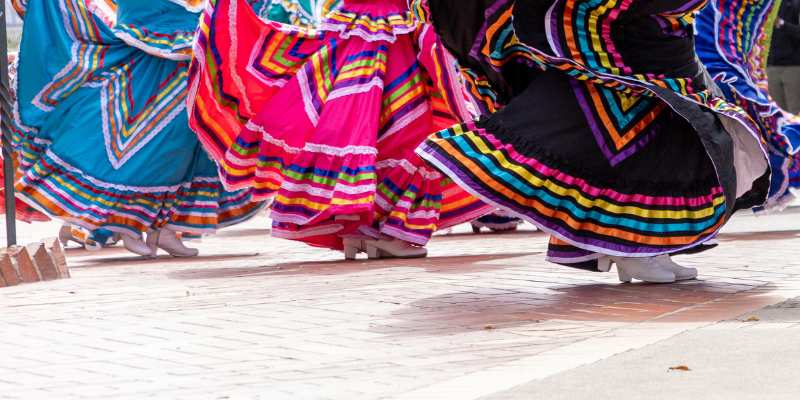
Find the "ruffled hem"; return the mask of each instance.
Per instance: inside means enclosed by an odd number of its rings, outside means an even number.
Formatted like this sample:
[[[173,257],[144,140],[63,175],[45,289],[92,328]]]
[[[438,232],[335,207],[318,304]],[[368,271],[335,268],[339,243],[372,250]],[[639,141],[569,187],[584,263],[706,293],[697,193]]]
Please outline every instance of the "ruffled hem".
[[[795,157],[800,151],[800,118],[781,109],[771,98],[769,93],[767,73],[767,58],[773,31],[780,7],[774,2],[753,2],[735,1],[722,6],[719,1],[711,1],[697,16],[695,38],[696,51],[699,58],[724,93],[728,100],[742,107],[759,125],[762,130],[762,134],[772,148],[787,157]]]
[[[715,113],[729,117],[744,126],[756,139],[759,135],[759,126],[742,108],[715,95],[707,88],[702,75],[672,78],[657,74],[625,74],[617,69],[596,65],[588,65],[565,56],[553,55],[544,50],[526,44],[514,33],[508,33],[514,30],[512,12],[514,1],[500,2],[487,11],[487,21],[480,32],[485,37],[478,37],[468,56],[460,54],[462,65],[479,65],[486,70],[491,70],[496,79],[503,79],[502,70],[506,65],[519,64],[530,66],[531,71],[557,70],[579,81],[609,89],[609,93],[624,95],[626,104],[632,108],[634,103],[649,98],[656,98],[669,104],[662,93],[666,91],[679,99],[699,105]],[[497,92],[498,88],[507,87],[506,82],[489,81],[483,70],[472,71],[468,68],[464,73],[470,90],[477,101],[490,111],[499,107],[498,101],[502,96]],[[434,16],[430,11],[426,0],[413,0],[412,9],[419,19],[437,26]],[[462,49],[452,49],[456,55]]]
[[[49,217],[43,213],[39,212],[37,209],[18,199],[15,199],[15,219],[21,221],[28,223],[39,222],[44,222],[51,221]],[[0,214],[5,215],[6,210],[4,190],[0,190]],[[0,173],[0,181],[4,176]]]
[[[18,59],[17,54],[13,53],[8,56],[10,90],[8,94],[13,105],[15,117],[11,122],[10,126],[11,130],[11,146],[13,150],[12,157],[14,163],[15,177],[15,182],[22,176],[20,172],[21,159],[20,150],[26,148],[27,140],[32,137],[21,127],[18,118],[18,113],[16,112],[18,83]],[[16,219],[29,223],[34,222],[43,222],[48,221],[51,219],[34,208],[17,199],[15,203]],[[4,190],[0,188],[0,213],[5,213],[5,201]],[[4,183],[3,157],[0,153],[0,184]],[[26,3],[20,5],[23,7]],[[18,3],[14,3],[15,7]]]
[[[413,243],[423,245],[427,243],[434,231],[468,221],[488,212],[488,207],[473,197],[453,191],[454,183],[431,169],[417,166],[405,159],[376,161],[377,149],[365,146],[352,146],[348,148],[332,148],[328,146],[307,144],[304,148],[293,148],[267,134],[254,136],[263,140],[246,143],[239,141],[229,152],[221,170],[223,179],[230,190],[252,188],[258,199],[273,199],[271,216],[275,224],[274,236],[295,240],[316,241],[317,245],[337,248],[339,240],[321,236],[354,234],[363,226],[374,227],[375,231]],[[233,169],[224,169],[234,159],[237,164]],[[258,153],[247,150],[258,148]],[[446,194],[447,204],[442,204]],[[443,211],[446,218],[441,220]]]
[[[15,203],[15,220],[22,221],[27,223],[42,222],[47,222],[51,220],[49,217],[35,208],[16,198]],[[3,199],[0,199],[0,214],[5,215],[6,210],[4,196],[4,191],[0,189],[0,196],[3,196]]]
[[[30,223],[33,222],[41,222],[48,221],[51,219],[33,207],[17,199],[15,201],[15,211],[16,219],[22,221]],[[5,190],[0,186],[0,214],[4,214],[6,210],[5,203]],[[12,156],[14,159],[14,169],[16,172],[15,181],[17,181],[21,176],[18,159],[15,152]],[[0,155],[0,185],[4,185],[4,181],[5,175],[2,167],[4,161],[2,155]]]
[[[291,24],[296,26],[307,27],[313,27],[317,25],[323,17],[339,6],[340,0],[309,1],[309,5],[313,8],[309,10],[302,6],[298,1],[286,0],[259,0],[262,2],[254,7],[255,12],[262,18],[269,19],[278,22]]]
[[[493,231],[497,232],[510,231],[515,230],[523,223],[522,219],[504,210],[498,210],[487,215],[481,217],[471,222],[474,229],[487,228]]]
[[[410,151],[432,131],[437,123],[447,127],[454,122],[452,107],[459,99],[454,95],[435,100],[431,93],[458,85],[450,70],[438,63],[440,54],[430,49],[431,33],[402,37],[393,45],[365,42],[359,38],[347,43],[336,33],[298,28],[258,19],[243,0],[219,0],[214,11],[204,13],[196,48],[197,57],[191,69],[190,123],[220,168],[220,175],[229,189],[253,188],[259,199],[272,198],[273,236],[302,241],[315,246],[341,248],[340,235],[388,235],[424,245],[437,227],[466,222],[488,212],[487,207],[426,166]],[[361,3],[353,6],[376,14],[403,7]],[[405,30],[387,19],[374,27],[384,27],[393,34]],[[340,27],[354,26],[365,20],[354,16]],[[438,67],[429,75],[429,64]],[[340,130],[346,124],[352,131]]]
[[[293,240],[300,240],[312,245],[341,250],[341,238],[349,235],[375,237],[387,236],[424,246],[436,230],[460,224],[490,211],[491,207],[470,196],[447,196],[455,187],[454,183],[437,172],[425,167],[420,167],[407,160],[382,160],[375,165],[378,183],[366,202],[348,209],[336,206],[328,210],[325,217],[313,223],[306,222],[308,217],[302,215],[302,201],[299,197],[282,200],[279,195],[272,206],[273,236]],[[452,217],[446,219],[446,213],[450,213]]]
[[[194,43],[194,31],[188,32],[177,32],[172,34],[165,39],[164,35],[152,32],[143,31],[130,25],[118,24],[112,29],[115,35],[129,45],[149,54],[161,58],[177,61],[181,61],[190,60],[192,56],[192,47]]]
[[[412,243],[425,246],[438,227],[439,215],[442,207],[444,182],[441,173],[422,167],[417,167],[407,160],[382,160],[376,165],[380,178],[375,197],[375,208],[377,215],[377,220],[381,221],[379,232]]]
[[[471,124],[463,124],[436,134],[418,149],[418,154],[456,181],[467,191],[489,204],[511,211],[564,241],[585,250],[620,256],[648,256],[674,252],[691,247],[715,235],[726,219],[726,204],[722,188],[717,185],[706,188],[707,195],[694,197],[676,197],[652,196],[635,192],[631,194],[622,193],[561,171],[544,161],[519,154],[512,145],[503,143],[490,133]]]
[[[548,246],[546,260],[553,263],[592,270],[597,271],[597,260],[604,255],[592,251],[588,251],[571,245],[555,237],[551,237]]]
[[[422,245],[426,244],[435,230],[457,225],[481,216],[491,211],[491,207],[464,192],[452,181],[435,171],[417,164],[405,159],[378,160],[378,150],[368,146],[333,147],[325,145],[306,143],[303,148],[293,147],[267,133],[257,125],[249,123],[219,165],[222,179],[229,190],[252,188],[254,195],[259,199],[273,199],[271,216],[274,222],[273,236],[303,241],[313,245],[340,249],[341,241],[336,235],[358,234],[362,227],[373,227],[375,232]]]
[[[195,177],[192,181],[177,185],[157,187],[138,187],[113,184],[91,177],[49,151],[31,167],[17,184],[17,197],[51,217],[58,218],[90,230],[104,228],[116,231],[126,231],[137,234],[151,228],[169,226],[181,231],[195,233],[211,233],[219,228],[243,221],[254,216],[264,205],[254,201],[248,191],[225,192],[217,177]]]
[[[304,189],[310,192],[330,194],[331,191],[342,190],[352,193],[361,193],[365,191],[364,182],[375,179],[374,164],[378,150],[370,146],[355,146],[335,147],[322,144],[305,143],[303,147],[295,147],[265,131],[263,127],[251,122],[247,124],[232,146],[226,152],[224,158],[218,161],[221,179],[229,190],[253,188],[257,198],[264,199],[275,197],[288,184],[295,186],[317,183]]]
[[[353,37],[357,37],[370,42],[378,41],[395,42],[399,36],[410,34],[418,28],[418,22],[411,11],[400,11],[388,13],[384,15],[374,15],[356,10],[352,10],[347,5],[330,13],[321,21],[318,30],[338,33],[341,38],[346,39]]]
[[[177,61],[191,60],[195,34],[195,30],[157,32],[133,24],[123,23],[118,20],[116,5],[106,0],[87,0],[88,10],[107,26],[115,36],[130,46],[134,47],[148,54],[161,58]],[[198,13],[202,11],[206,2],[202,0],[168,0],[173,3],[183,7],[188,13]]]

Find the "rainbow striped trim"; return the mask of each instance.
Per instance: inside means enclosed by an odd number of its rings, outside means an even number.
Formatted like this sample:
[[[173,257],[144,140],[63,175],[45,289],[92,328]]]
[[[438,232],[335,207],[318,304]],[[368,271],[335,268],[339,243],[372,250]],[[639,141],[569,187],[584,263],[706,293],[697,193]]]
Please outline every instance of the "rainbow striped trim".
[[[354,36],[359,37],[367,41],[384,41],[392,43],[396,41],[398,36],[409,34],[417,29],[418,23],[411,11],[377,16],[348,11],[345,6],[330,13],[323,19],[318,28],[322,31],[336,32],[344,39]]]
[[[706,195],[694,197],[666,197],[617,192],[594,185],[584,179],[572,176],[555,168],[543,161],[521,155],[512,146],[504,144],[491,133],[471,122],[453,127],[435,134],[418,149],[417,153],[485,202],[514,212],[562,240],[585,250],[620,256],[647,256],[673,252],[692,247],[714,236],[724,222],[726,213],[725,197],[721,187],[711,187]]]
[[[18,197],[48,215],[73,223],[90,230],[102,228],[136,234],[150,229],[167,226],[183,232],[198,233],[212,233],[217,229],[247,220],[263,208],[263,204],[253,201],[249,192],[226,192],[216,177],[195,177],[191,182],[167,187],[133,187],[113,184],[88,176],[50,151],[46,151],[28,171],[16,185]]]
[[[789,188],[797,185],[795,175],[797,171],[788,165],[796,165],[800,156],[800,117],[783,110],[770,98],[767,74],[767,60],[776,18],[780,9],[780,2],[769,0],[752,1],[734,0],[710,0],[708,6],[697,16],[695,40],[699,57],[724,93],[727,99],[743,108],[759,124],[761,136],[768,144],[773,172],[770,200],[765,208],[784,208]]]
[[[91,72],[97,70],[101,67],[107,51],[107,46],[102,46],[101,27],[97,25],[89,8],[84,1],[76,0],[65,0],[59,2],[63,24],[67,33],[74,44],[71,49],[71,62],[55,75],[54,80],[42,88],[32,101],[33,105],[45,112],[53,111],[55,105],[79,88],[91,78]]]
[[[129,45],[157,57],[178,61],[191,59],[191,51],[194,41],[195,33],[193,24],[186,24],[186,30],[182,31],[173,29],[166,31],[159,31],[135,24],[118,20],[118,0],[84,0],[87,8],[120,39]],[[206,0],[192,0],[188,1],[176,0],[167,0],[172,3],[183,8],[182,13],[199,13],[206,5]],[[192,20],[185,17],[187,21]]]
[[[322,18],[341,5],[341,0],[247,0],[258,16],[264,19],[270,19],[276,11],[279,11],[280,20],[275,20],[278,22],[286,22],[294,26],[311,27],[318,25]]]
[[[657,94],[660,89],[669,90],[684,99],[731,118],[745,126],[754,136],[758,136],[759,126],[741,107],[713,95],[702,80],[689,77],[669,77],[661,75],[634,73],[609,41],[602,39],[610,33],[609,26],[636,0],[593,0],[589,1],[559,0],[553,2],[553,7],[561,7],[561,11],[548,14],[548,23],[552,26],[550,37],[551,54],[521,42],[515,33],[513,23],[514,0],[497,0],[487,9],[486,24],[470,55],[474,63],[488,66],[498,72],[510,64],[524,64],[535,70],[555,69],[575,79],[574,90],[593,132],[596,141],[611,164],[616,165],[635,153],[636,148],[649,140],[646,134],[650,123],[667,108]],[[465,69],[464,76],[473,97],[482,104],[483,111],[492,112],[508,101],[494,89],[481,71]],[[658,15],[662,20],[677,24],[669,29],[688,30],[692,13],[704,5],[706,0],[691,0],[680,9]],[[424,20],[430,20],[431,16],[425,0],[413,0],[413,10]],[[565,38],[565,43],[560,43],[556,36]]]
[[[351,28],[362,32],[368,19],[374,22],[368,41],[353,32],[298,29],[259,19],[244,0],[219,0],[214,9],[208,9],[202,18],[190,78],[190,123],[220,168],[221,177],[229,189],[252,188],[260,199],[272,198],[273,235],[334,248],[342,245],[336,235],[363,232],[379,232],[423,245],[442,222],[449,224],[462,223],[489,211],[488,207],[459,189],[439,173],[432,170],[410,151],[433,129],[421,129],[418,121],[432,121],[441,127],[455,123],[454,113],[462,113],[456,93],[447,93],[457,86],[451,60],[443,56],[443,48],[431,46],[432,32],[422,29],[386,40],[390,28],[393,35],[405,29],[390,27],[395,18],[359,14]],[[351,97],[376,106],[377,130],[362,134],[375,136],[374,141],[358,139],[370,145],[316,143],[309,139],[294,142],[282,126],[265,127],[272,119],[259,122],[258,111],[280,106],[270,102],[277,93],[286,91],[303,103],[282,111],[297,117],[297,124],[307,129],[342,129],[326,126],[322,116],[335,101]],[[406,52],[406,62],[387,59],[399,39],[407,49],[416,50],[413,40],[423,49],[415,60],[412,53]],[[404,155],[398,145],[419,138]],[[345,9],[333,13],[339,16],[353,14]],[[355,51],[352,40],[360,44]]]
[[[112,69],[103,75],[104,79],[99,82],[87,85],[100,88],[100,101],[102,105],[102,125],[108,158],[114,168],[119,169],[142,148],[161,133],[176,118],[185,112],[185,103],[187,88],[188,63],[180,62],[175,65],[174,71],[159,83],[160,91],[148,99],[138,113],[132,116],[132,111],[137,109],[131,90],[131,64],[126,64]]]
[[[21,127],[15,136],[15,146],[23,175],[17,182],[18,197],[50,216],[67,220],[90,230],[102,227],[134,233],[165,226],[184,232],[203,233],[243,221],[263,208],[263,204],[254,201],[249,191],[226,192],[212,168],[210,174],[194,171],[194,175],[177,184],[165,186],[133,186],[109,182],[71,164],[51,150],[53,141],[40,137],[35,130],[26,130]],[[185,110],[188,67],[186,62],[159,61],[144,55],[145,60],[163,66],[157,72],[167,74],[153,93],[133,93],[132,80],[148,77],[140,76],[146,69],[136,69],[136,63],[143,59],[131,55],[142,53],[124,45],[123,41],[112,35],[106,24],[91,8],[88,0],[60,0],[57,4],[50,4],[46,16],[60,18],[67,36],[63,38],[65,47],[71,49],[72,58],[37,95],[28,111],[41,112],[43,121],[53,117],[50,113],[79,88],[96,91],[96,104],[90,98],[82,105],[101,107],[102,120],[92,125],[97,139],[103,130],[107,155],[113,167],[121,168],[129,158],[155,136],[163,133]],[[195,157],[193,166],[199,170],[214,164],[201,152],[196,152],[197,142],[189,140],[186,145]],[[80,110],[71,109],[66,114],[78,119]],[[59,132],[45,132],[55,140],[59,141]],[[147,99],[145,104],[133,104],[133,98]],[[185,125],[183,134],[189,132]]]

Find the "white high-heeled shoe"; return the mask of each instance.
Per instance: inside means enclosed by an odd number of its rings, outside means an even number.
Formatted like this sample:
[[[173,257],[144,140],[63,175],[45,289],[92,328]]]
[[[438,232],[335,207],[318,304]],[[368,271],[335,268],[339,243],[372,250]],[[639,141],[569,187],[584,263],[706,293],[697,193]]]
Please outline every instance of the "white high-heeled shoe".
[[[364,247],[369,259],[392,258],[423,258],[427,256],[427,249],[423,247],[413,245],[410,243],[397,239],[390,239],[386,240],[363,240]]]
[[[695,268],[691,268],[682,266],[673,261],[669,255],[663,255],[655,257],[656,261],[667,268],[675,274],[676,280],[680,281],[687,280],[692,280],[697,278],[698,274],[698,270]]]
[[[343,250],[346,260],[356,260],[359,253],[366,253],[366,247],[363,239],[344,238],[343,241]]]
[[[155,251],[143,240],[141,236],[137,237],[132,235],[127,234],[123,234],[122,239],[124,247],[129,251],[135,254],[145,257],[152,257],[155,255]]]
[[[671,270],[657,261],[655,257],[643,257],[639,258],[629,257],[606,257],[598,259],[598,270],[605,272],[609,272],[612,264],[616,264],[620,281],[626,283],[630,283],[634,278],[645,282],[654,283],[672,283],[676,281],[676,276]]]
[[[161,248],[174,257],[196,257],[199,253],[198,249],[186,247],[178,237],[176,232],[168,228],[163,228],[157,231],[151,230],[147,236],[147,245],[153,249],[153,254],[156,255],[156,248]]]

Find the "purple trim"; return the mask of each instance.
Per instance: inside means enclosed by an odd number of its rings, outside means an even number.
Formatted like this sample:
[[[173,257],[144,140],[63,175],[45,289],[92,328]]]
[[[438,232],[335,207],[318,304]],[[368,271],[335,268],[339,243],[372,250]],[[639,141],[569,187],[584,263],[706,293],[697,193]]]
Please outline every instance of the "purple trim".
[[[558,22],[558,17],[554,16],[554,14],[562,15],[559,13],[554,13],[555,8],[559,6],[561,2],[556,0],[547,12],[545,17],[549,19],[550,29],[547,33],[548,40],[555,55],[562,58],[564,54],[560,40],[560,32]]]
[[[547,256],[562,259],[584,258],[597,253],[589,251],[582,249],[576,248],[576,251],[563,251],[548,249]]]
[[[611,255],[640,257],[667,254],[686,248],[690,248],[702,242],[701,240],[694,244],[679,248],[632,247],[578,236],[542,217],[512,203],[509,203],[487,191],[480,183],[476,182],[448,159],[433,148],[426,141],[417,150],[417,154],[433,164],[444,173],[454,179],[466,190],[482,200],[499,208],[510,210],[545,231],[565,241],[574,246],[587,251]]]
[[[663,12],[661,13],[663,14],[667,14],[685,12],[690,9],[695,7],[696,4],[706,1],[707,0],[693,0],[686,3],[681,7],[677,9],[669,11]]]
[[[570,83],[576,96],[576,99],[585,116],[586,121],[601,151],[612,167],[617,165],[643,148],[655,135],[655,131],[651,131],[643,134],[638,139],[634,139],[635,144],[616,154],[609,148],[602,131],[593,112],[593,108],[589,104],[577,80],[569,78]]]
[[[485,21],[478,34],[469,54],[473,58],[477,61],[482,61],[481,50],[490,22],[495,22],[489,18],[489,17],[506,4],[513,0],[497,0],[493,5],[486,9],[484,16]]]

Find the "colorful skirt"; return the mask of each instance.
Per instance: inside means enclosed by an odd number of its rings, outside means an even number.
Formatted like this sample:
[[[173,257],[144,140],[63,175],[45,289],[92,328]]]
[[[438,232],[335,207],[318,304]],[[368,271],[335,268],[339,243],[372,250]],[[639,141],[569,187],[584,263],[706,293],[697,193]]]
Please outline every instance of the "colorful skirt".
[[[34,222],[40,222],[49,221],[48,217],[34,208],[18,199],[15,202],[15,211],[16,219],[29,223]],[[14,121],[10,121],[12,130],[10,136],[11,140],[12,154],[15,169],[15,181],[21,177],[18,160],[16,156],[18,148],[24,137],[25,133]],[[18,58],[16,53],[9,55],[8,59],[10,87],[9,96],[12,103],[15,103],[17,97],[16,90]],[[5,200],[5,185],[0,190],[0,214],[6,213]],[[0,152],[0,184],[4,185],[5,173],[4,168],[2,168],[3,157]],[[24,12],[23,6],[19,4],[20,12]]]
[[[471,222],[471,225],[474,233],[480,233],[482,228],[486,228],[493,232],[503,232],[516,231],[523,222],[521,218],[515,216],[507,211],[501,209],[481,217]]]
[[[322,18],[341,4],[341,0],[248,0],[248,2],[259,17],[278,22],[299,26],[312,27],[317,25],[321,22]]]
[[[248,190],[226,191],[216,173],[216,168],[189,127],[185,107],[189,58],[199,9],[196,1],[80,0],[29,0],[27,6],[20,56],[17,114],[20,124],[27,132],[19,147],[20,164],[23,175],[17,185],[18,197],[47,214],[92,231],[99,228],[135,234],[146,230],[167,227],[178,231],[201,234],[243,221],[263,207]]]
[[[342,237],[350,235],[389,236],[420,245],[426,244],[436,229],[468,221],[487,212],[489,207],[467,194],[421,160],[413,151],[433,131],[452,124],[468,112],[462,109],[464,96],[450,59],[430,31],[419,26],[401,0],[346,3],[326,17],[316,29],[304,29],[260,19],[244,0],[220,0],[203,15],[191,76],[190,123],[213,158],[217,161],[224,184],[231,189],[253,189],[260,199],[272,198],[273,235],[335,249],[341,248]]]
[[[738,105],[746,111],[759,126],[768,151],[772,168],[772,181],[769,200],[761,210],[779,210],[787,206],[793,199],[790,189],[800,187],[800,116],[794,115],[782,109],[770,98],[766,71],[768,54],[772,33],[780,6],[780,1],[767,0],[755,1],[732,1],[710,0],[708,5],[699,14],[696,23],[695,39],[699,58],[724,93],[727,100]]]
[[[415,11],[435,26],[439,35],[464,68],[464,76],[486,113],[479,120],[456,125],[435,134],[421,146],[417,153],[480,199],[525,218],[553,236],[549,259],[566,264],[582,264],[604,255],[640,257],[672,253],[692,248],[714,237],[735,209],[764,203],[770,175],[765,155],[756,136],[759,128],[744,111],[713,94],[701,66],[696,63],[691,37],[692,14],[703,2],[634,0],[609,4],[585,0],[555,0],[535,2],[453,0],[415,3]]]
[[[29,223],[36,222],[45,222],[50,220],[50,218],[33,207],[19,199],[15,199],[15,218],[18,220]],[[5,188],[4,185],[0,191],[0,215],[4,215],[6,211],[5,194]],[[0,168],[0,182],[4,183],[5,176],[4,169]],[[15,171],[19,171],[18,167],[19,163],[14,159]],[[20,178],[22,174],[16,173],[15,180]],[[0,155],[0,165],[2,165],[3,159],[2,155]]]

